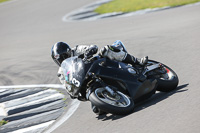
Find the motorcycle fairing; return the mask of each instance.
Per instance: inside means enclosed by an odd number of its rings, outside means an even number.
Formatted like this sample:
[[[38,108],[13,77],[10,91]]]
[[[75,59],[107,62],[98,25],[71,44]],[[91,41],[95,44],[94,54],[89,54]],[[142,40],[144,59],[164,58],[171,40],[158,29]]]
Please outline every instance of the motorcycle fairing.
[[[68,58],[62,62],[61,67],[63,71],[65,79],[66,84],[65,82],[67,88],[70,93],[70,95],[75,96],[77,96],[79,91],[80,91],[80,87],[81,87],[84,80],[85,74],[86,74],[85,65],[81,58],[79,58],[76,56],[74,57],[72,57]]]
[[[157,81],[155,80],[149,80],[147,79],[143,82],[138,81],[138,78],[141,76],[138,74],[131,74],[128,70],[131,66],[121,62],[120,63],[118,62],[107,59],[100,59],[102,60],[98,60],[93,63],[89,71],[94,73],[100,77],[105,79],[104,81],[108,83],[108,84],[114,81],[117,81],[125,86],[129,94],[133,100],[137,100],[138,99],[142,96],[151,92],[155,90]],[[117,82],[115,82],[111,84],[117,88],[120,85],[117,85]],[[119,88],[117,89],[121,89],[123,88]],[[120,69],[119,67],[120,65]],[[123,91],[122,89],[121,91]]]

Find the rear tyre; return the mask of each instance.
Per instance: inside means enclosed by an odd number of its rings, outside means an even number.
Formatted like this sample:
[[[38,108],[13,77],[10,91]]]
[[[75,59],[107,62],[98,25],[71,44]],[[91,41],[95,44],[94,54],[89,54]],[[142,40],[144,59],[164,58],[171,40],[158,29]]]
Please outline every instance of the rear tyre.
[[[168,72],[164,75],[163,76],[162,78],[157,79],[158,83],[157,90],[163,92],[168,92],[173,90],[177,88],[179,80],[177,74],[170,68],[165,65],[164,65],[167,71]],[[167,77],[169,78],[166,78]]]
[[[169,67],[163,64],[162,64],[166,70],[167,72],[166,74],[162,74],[160,78],[156,78],[158,82],[158,85],[156,90],[159,91],[164,92],[168,92],[173,90],[176,89],[176,88],[178,85],[179,80],[177,74]],[[154,63],[158,63],[159,62],[153,61],[151,60],[150,62]]]
[[[117,115],[124,115],[132,113],[134,108],[134,102],[129,97],[122,93],[118,91],[117,91],[115,96],[113,96],[109,95],[109,94],[103,86],[102,88],[98,88],[94,90],[89,97],[90,102],[91,100],[92,105],[96,106],[99,109],[104,112],[111,113]]]

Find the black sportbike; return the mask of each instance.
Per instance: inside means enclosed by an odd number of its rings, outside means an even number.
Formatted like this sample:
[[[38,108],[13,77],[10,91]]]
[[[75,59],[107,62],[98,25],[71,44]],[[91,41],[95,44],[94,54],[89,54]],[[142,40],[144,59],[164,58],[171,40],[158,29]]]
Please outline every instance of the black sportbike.
[[[84,60],[76,56],[67,59],[62,62],[61,67],[64,73],[65,81],[65,85],[67,90],[69,94],[72,98],[76,98],[82,101],[89,101],[93,104],[91,105],[99,110],[94,113],[100,114],[103,112],[110,113],[118,115],[124,115],[133,112],[134,107],[135,103],[139,102],[152,96],[157,91],[168,92],[176,88],[178,84],[178,77],[176,73],[172,69],[165,65],[156,61],[150,60],[147,62],[145,66],[136,65],[134,66],[121,62],[114,61],[107,58],[102,58],[99,56],[95,56],[88,60]]]

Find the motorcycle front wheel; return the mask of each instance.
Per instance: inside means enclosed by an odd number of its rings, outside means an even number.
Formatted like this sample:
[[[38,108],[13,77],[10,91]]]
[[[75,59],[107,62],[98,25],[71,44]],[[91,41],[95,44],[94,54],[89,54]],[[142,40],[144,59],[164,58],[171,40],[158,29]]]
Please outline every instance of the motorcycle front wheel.
[[[100,109],[108,113],[114,114],[117,115],[124,115],[132,113],[134,108],[134,104],[133,100],[126,95],[119,91],[116,91],[116,94],[113,96],[110,95],[104,87],[100,88],[95,89],[91,94],[90,93],[89,99],[93,105],[94,105]]]

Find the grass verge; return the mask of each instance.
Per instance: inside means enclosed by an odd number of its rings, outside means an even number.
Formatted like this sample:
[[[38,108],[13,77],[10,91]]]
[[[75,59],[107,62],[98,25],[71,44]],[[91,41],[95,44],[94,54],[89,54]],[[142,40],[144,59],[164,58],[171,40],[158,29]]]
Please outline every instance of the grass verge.
[[[95,10],[95,12],[99,13],[99,14],[115,12],[128,12],[140,10],[150,8],[164,7],[169,6],[173,7],[182,5],[186,5],[187,4],[199,2],[200,0],[114,0],[110,2],[102,5]]]
[[[8,123],[8,121],[2,120],[0,122],[0,126],[4,125]]]
[[[7,1],[10,1],[8,0],[0,0],[0,3]]]

